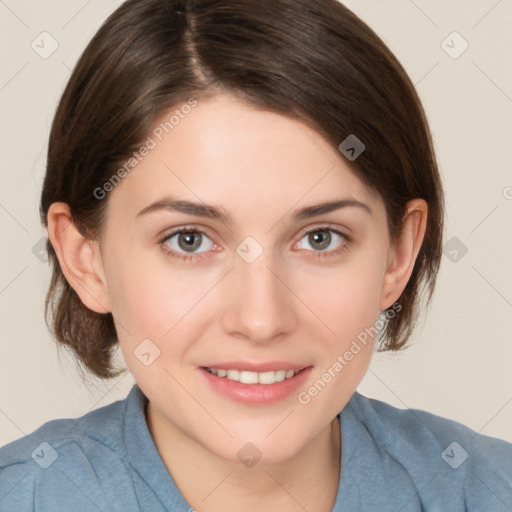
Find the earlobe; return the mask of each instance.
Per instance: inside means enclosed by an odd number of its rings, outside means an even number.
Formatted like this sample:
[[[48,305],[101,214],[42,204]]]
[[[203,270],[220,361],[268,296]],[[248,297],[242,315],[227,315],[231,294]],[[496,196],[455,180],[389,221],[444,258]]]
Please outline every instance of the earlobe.
[[[98,243],[84,237],[73,222],[69,207],[66,203],[60,202],[51,203],[47,216],[48,224],[48,236],[59,260],[60,265],[66,279],[70,285],[76,292],[86,307],[98,313],[106,313],[111,310],[101,256]]]
[[[388,308],[399,299],[409,280],[413,270],[415,262],[423,241],[426,229],[428,212],[428,204],[422,199],[414,199],[407,203],[406,213],[404,217],[402,231],[400,236],[396,241],[395,246],[390,249],[390,255],[382,287],[380,305],[379,309],[383,311]]]

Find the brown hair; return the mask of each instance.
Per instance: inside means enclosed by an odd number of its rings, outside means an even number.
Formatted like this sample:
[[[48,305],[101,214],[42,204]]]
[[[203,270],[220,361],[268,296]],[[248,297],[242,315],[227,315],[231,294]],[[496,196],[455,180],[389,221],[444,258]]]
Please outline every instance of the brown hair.
[[[416,324],[422,296],[431,299],[442,253],[443,193],[427,121],[417,93],[402,66],[379,38],[364,22],[336,0],[127,0],[106,20],[84,51],[74,69],[57,108],[50,134],[46,174],[42,191],[40,210],[42,225],[47,227],[48,206],[57,201],[68,203],[76,227],[91,240],[100,237],[108,200],[98,200],[94,193],[138,149],[158,118],[172,107],[192,97],[202,99],[220,92],[232,93],[254,107],[294,116],[321,134],[336,148],[351,133],[365,144],[365,150],[351,165],[358,178],[381,196],[385,204],[390,237],[393,242],[400,233],[406,203],[413,198],[424,198],[429,208],[426,234],[410,279],[400,298],[401,310],[387,321],[379,338],[379,351],[402,349]],[[50,240],[46,244],[53,275],[45,302],[46,323],[59,343],[72,348],[83,368],[104,379],[122,373],[112,368],[112,355],[118,340],[111,313],[100,314],[87,309],[65,278]]]

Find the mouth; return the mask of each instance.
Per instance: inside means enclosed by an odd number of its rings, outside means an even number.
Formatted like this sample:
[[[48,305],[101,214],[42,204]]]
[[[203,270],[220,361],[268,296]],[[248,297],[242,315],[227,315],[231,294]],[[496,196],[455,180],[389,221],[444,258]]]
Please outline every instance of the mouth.
[[[218,363],[209,366],[205,366],[197,368],[210,389],[228,399],[248,405],[263,406],[274,404],[291,397],[300,387],[304,386],[314,366],[296,365],[284,362],[276,362],[265,364],[260,364],[236,362]]]

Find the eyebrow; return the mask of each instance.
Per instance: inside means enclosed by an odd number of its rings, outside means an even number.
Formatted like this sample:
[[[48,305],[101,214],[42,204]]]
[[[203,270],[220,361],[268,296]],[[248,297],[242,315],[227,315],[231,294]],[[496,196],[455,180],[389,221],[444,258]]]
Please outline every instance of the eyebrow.
[[[143,208],[135,217],[140,217],[155,212],[169,210],[217,220],[227,224],[233,224],[233,220],[230,214],[222,208],[211,205],[167,197],[157,201]],[[344,198],[301,208],[296,211],[293,216],[293,220],[302,220],[348,207],[358,207],[372,216],[372,211],[370,207],[363,202],[350,198]]]

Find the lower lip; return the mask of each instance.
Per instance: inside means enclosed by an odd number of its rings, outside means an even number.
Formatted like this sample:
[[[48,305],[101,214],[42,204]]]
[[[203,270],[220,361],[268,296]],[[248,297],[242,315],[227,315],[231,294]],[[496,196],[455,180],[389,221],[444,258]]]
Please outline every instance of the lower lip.
[[[204,368],[199,368],[211,387],[217,392],[235,401],[247,404],[256,405],[268,405],[276,403],[286,398],[299,389],[304,383],[313,367],[307,367],[291,378],[272,384],[265,385],[261,384],[245,384],[231,380],[225,377],[219,377],[210,373]]]

